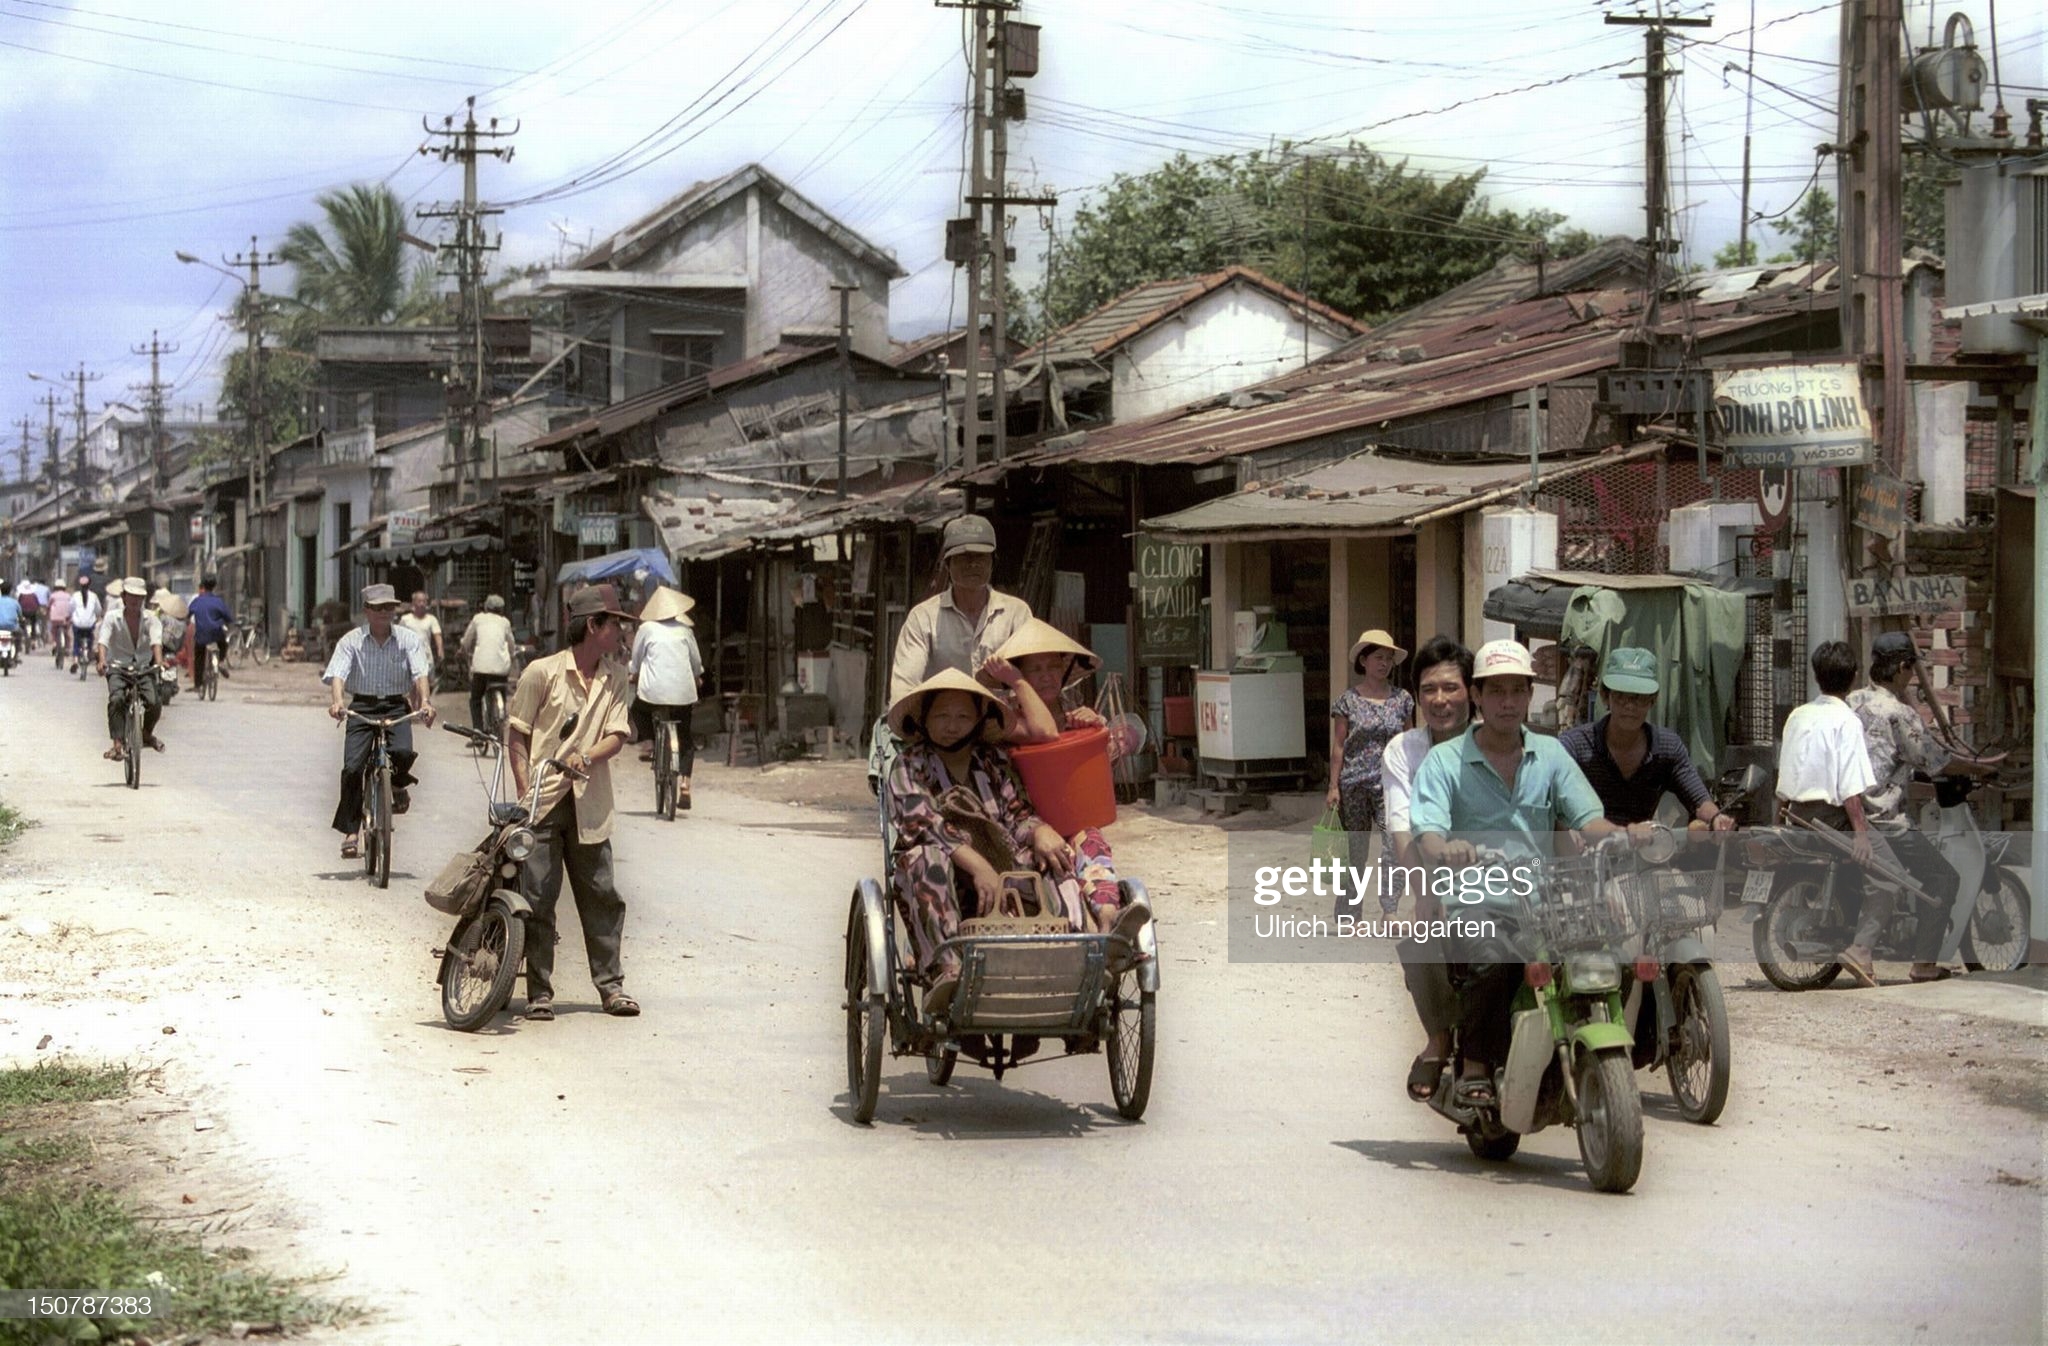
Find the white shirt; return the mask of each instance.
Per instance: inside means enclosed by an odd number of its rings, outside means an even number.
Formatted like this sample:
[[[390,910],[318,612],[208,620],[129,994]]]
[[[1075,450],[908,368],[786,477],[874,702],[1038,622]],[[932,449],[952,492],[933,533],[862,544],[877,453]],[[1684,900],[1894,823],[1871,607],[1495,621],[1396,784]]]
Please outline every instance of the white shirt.
[[[96,645],[105,650],[109,665],[124,665],[153,662],[150,651],[162,649],[163,641],[161,623],[156,615],[146,610],[140,614],[137,633],[131,634],[124,609],[118,608],[106,615],[96,634]]]
[[[434,653],[433,639],[443,633],[437,616],[430,612],[424,616],[417,616],[409,611],[397,618],[397,625],[418,635],[430,659]]]
[[[103,615],[103,607],[96,591],[88,589],[74,596],[72,608],[71,621],[74,628],[84,630],[96,630]]]
[[[1415,775],[1422,762],[1435,744],[1428,727],[1417,727],[1403,732],[1390,741],[1384,750],[1381,769],[1382,777],[1385,828],[1389,833],[1410,831],[1410,809]]]
[[[698,699],[698,683],[704,665],[691,627],[677,618],[663,621],[641,623],[635,635],[629,668],[636,681],[636,699],[651,704],[678,706],[694,704]]]
[[[508,676],[513,668],[515,644],[511,623],[502,614],[484,611],[475,616],[467,625],[460,646],[470,653],[470,670],[473,675]]]
[[[1822,802],[1840,807],[1848,797],[1861,795],[1876,784],[1860,719],[1841,698],[1821,695],[1790,713],[1783,729],[1775,794],[1789,802]]]

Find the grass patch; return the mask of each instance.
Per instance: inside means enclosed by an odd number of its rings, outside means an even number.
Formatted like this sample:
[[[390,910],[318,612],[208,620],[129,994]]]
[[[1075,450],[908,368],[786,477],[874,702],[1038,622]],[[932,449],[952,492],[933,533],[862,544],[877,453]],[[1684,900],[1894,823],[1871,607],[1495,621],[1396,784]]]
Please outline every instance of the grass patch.
[[[0,801],[0,846],[4,846],[15,840],[19,835],[33,824],[31,820],[3,801]]]
[[[52,1063],[0,1073],[0,1285],[113,1292],[145,1292],[168,1298],[148,1320],[107,1318],[66,1322],[0,1322],[0,1346],[15,1341],[157,1339],[193,1332],[224,1334],[236,1323],[291,1328],[342,1323],[362,1316],[354,1305],[322,1301],[302,1279],[273,1276],[251,1266],[246,1249],[206,1245],[190,1233],[159,1228],[122,1198],[107,1175],[90,1172],[93,1145],[77,1131],[71,1105],[125,1095],[132,1077],[126,1068]]]

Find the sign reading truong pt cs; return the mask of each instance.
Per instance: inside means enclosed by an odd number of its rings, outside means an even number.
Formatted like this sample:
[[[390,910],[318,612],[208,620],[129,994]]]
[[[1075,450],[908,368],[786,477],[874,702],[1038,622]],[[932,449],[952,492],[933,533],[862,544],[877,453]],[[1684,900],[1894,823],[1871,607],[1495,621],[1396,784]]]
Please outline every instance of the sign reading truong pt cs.
[[[1731,463],[1741,466],[1790,468],[1862,465],[1872,461],[1872,425],[1863,401],[1856,366],[1849,364],[1789,365],[1715,372],[1712,426]]]

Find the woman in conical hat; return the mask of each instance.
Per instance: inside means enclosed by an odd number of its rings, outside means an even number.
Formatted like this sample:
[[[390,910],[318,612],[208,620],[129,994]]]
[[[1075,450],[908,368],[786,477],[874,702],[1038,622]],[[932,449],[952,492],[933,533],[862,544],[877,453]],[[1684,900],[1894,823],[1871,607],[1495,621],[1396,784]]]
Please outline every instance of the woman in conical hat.
[[[705,664],[687,613],[695,606],[690,597],[666,586],[656,589],[642,606],[627,662],[627,672],[636,694],[631,714],[642,744],[641,761],[652,761],[657,723],[679,723],[676,798],[677,810],[691,809],[695,746],[691,730],[692,708],[699,699]]]
[[[1046,743],[1071,730],[1099,727],[1105,722],[1091,707],[1066,708],[1062,693],[1070,683],[1099,669],[1101,660],[1091,651],[1044,620],[1033,618],[1004,644],[982,669],[982,677],[1007,689],[1012,702],[1009,739],[1013,743]],[[1094,927],[1105,933],[1116,927],[1121,897],[1111,849],[1100,828],[1090,827],[1067,839],[1076,856],[1076,895],[1084,898]],[[1131,921],[1142,924],[1143,908],[1134,908]],[[1135,927],[1122,933],[1134,937]]]
[[[1000,871],[941,806],[941,798],[958,788],[971,794],[1017,856],[1011,867],[1030,865],[1056,879],[1072,872],[1073,854],[1067,842],[1035,815],[1001,745],[1005,708],[998,697],[964,673],[948,669],[930,677],[899,697],[887,712],[887,724],[905,742],[884,784],[884,799],[894,830],[892,864],[895,879],[913,911],[912,934],[920,968],[933,978],[926,995],[926,1011],[937,1016],[952,1000],[960,972],[958,956],[938,947],[958,933],[962,894],[972,894],[977,911],[993,911],[1000,895]]]

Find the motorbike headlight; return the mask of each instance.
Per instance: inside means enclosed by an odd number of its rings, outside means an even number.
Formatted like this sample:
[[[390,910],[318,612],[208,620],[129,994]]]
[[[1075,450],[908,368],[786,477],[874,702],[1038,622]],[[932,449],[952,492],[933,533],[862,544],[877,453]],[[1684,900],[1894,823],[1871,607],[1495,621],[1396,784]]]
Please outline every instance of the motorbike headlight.
[[[1580,952],[1566,955],[1564,962],[1565,981],[1569,990],[1575,993],[1617,991],[1621,984],[1621,965],[1618,959],[1609,954],[1598,952]]]
[[[521,828],[514,831],[507,837],[503,848],[506,855],[512,860],[522,862],[530,856],[535,846],[535,836],[529,829]]]

